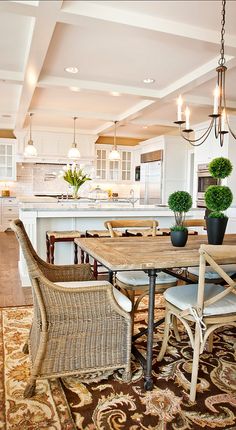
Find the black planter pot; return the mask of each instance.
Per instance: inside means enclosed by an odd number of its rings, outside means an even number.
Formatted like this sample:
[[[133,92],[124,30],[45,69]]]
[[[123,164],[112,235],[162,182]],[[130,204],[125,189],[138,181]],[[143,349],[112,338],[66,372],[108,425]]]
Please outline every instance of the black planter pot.
[[[173,246],[180,247],[184,247],[186,244],[188,237],[188,231],[186,230],[182,230],[178,231],[171,231],[171,241]]]
[[[226,218],[206,218],[206,222],[208,239],[208,243],[210,244],[217,245],[221,245],[223,242],[225,232],[228,220],[228,218],[224,217]]]

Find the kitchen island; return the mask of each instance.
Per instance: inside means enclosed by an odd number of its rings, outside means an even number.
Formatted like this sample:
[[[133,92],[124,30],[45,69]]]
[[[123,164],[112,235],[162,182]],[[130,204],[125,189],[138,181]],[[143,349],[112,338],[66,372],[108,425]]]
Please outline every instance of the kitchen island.
[[[46,202],[42,200],[27,201],[27,199],[21,200],[19,210],[19,217],[24,224],[27,232],[34,247],[41,258],[46,260],[46,230],[58,231],[67,230],[77,230],[83,232],[87,230],[95,230],[104,229],[104,221],[111,219],[131,218],[154,219],[158,221],[160,228],[167,228],[174,224],[174,219],[173,212],[169,208],[164,206],[131,204],[130,202],[95,202],[87,200],[83,201],[69,200],[60,201],[52,200]],[[56,243],[55,252],[55,264],[73,264],[73,248],[72,243],[68,242]],[[26,286],[30,285],[26,266],[21,250],[20,253],[19,269],[22,285]],[[204,210],[200,209],[192,209],[187,215],[188,218],[202,218],[204,215]]]

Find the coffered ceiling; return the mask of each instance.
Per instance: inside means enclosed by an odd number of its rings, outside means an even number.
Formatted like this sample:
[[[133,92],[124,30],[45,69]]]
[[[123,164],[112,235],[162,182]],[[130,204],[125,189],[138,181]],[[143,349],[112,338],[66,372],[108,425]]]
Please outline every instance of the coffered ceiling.
[[[16,131],[28,126],[28,112],[34,112],[33,124],[37,130],[73,131],[73,116],[78,116],[77,132],[86,134],[113,135],[113,121],[119,121],[117,135],[143,139],[178,131],[172,122],[176,119],[176,99],[180,92],[190,105],[192,125],[204,121],[212,111],[213,95],[220,47],[221,1],[54,1],[0,1],[0,129],[12,128]],[[236,108],[236,1],[228,1],[226,5],[226,25],[225,48],[227,63],[227,96],[232,113]],[[64,71],[68,67],[77,67],[79,72],[72,74]],[[144,84],[146,78],[154,79],[154,83]]]

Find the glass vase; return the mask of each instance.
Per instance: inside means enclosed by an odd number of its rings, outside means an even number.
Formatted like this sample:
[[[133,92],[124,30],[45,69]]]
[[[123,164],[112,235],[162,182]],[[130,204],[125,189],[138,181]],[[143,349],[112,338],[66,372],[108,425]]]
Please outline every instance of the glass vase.
[[[75,185],[73,186],[72,187],[72,196],[74,199],[78,199],[80,198],[79,195],[79,191],[78,193],[79,187],[79,185]]]

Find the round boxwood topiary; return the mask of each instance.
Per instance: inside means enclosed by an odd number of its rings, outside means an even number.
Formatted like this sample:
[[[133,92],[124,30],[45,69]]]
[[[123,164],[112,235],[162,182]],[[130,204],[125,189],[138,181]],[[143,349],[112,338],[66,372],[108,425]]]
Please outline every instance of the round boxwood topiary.
[[[183,224],[185,213],[189,211],[189,210],[192,206],[192,198],[190,194],[188,192],[184,191],[176,191],[169,196],[168,203],[169,208],[174,212],[176,224],[177,225],[179,226]]]
[[[213,185],[208,187],[205,193],[205,200],[208,210],[209,208],[212,212],[211,217],[217,217],[222,217],[222,211],[226,210],[231,204],[233,200],[233,195],[229,187],[227,186]],[[218,215],[216,216],[216,212]]]
[[[213,159],[208,166],[210,174],[215,178],[222,179],[229,176],[231,174],[233,167],[231,161],[227,158],[221,157]]]

